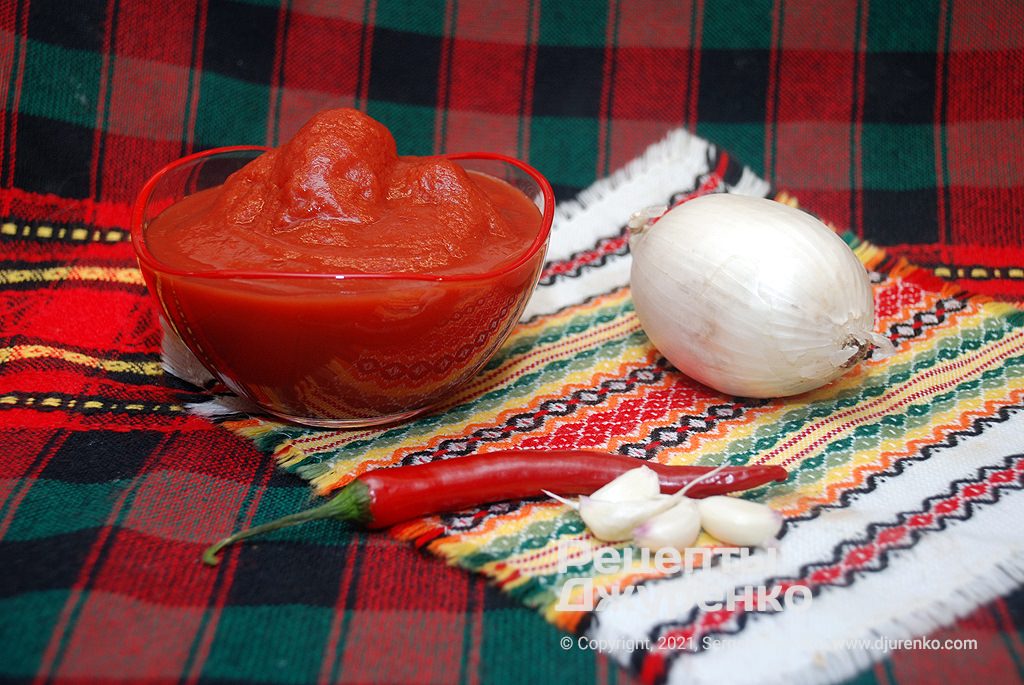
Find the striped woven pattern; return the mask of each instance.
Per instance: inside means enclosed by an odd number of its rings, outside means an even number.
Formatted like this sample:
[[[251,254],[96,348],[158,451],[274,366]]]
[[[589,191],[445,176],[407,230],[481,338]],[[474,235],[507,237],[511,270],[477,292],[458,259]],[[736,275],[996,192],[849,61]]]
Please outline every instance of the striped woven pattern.
[[[306,508],[313,501],[308,485],[244,438],[195,414],[192,406],[209,398],[160,370],[160,325],[126,239],[131,201],[147,176],[182,154],[218,145],[279,143],[319,108],[354,105],[390,126],[408,155],[484,148],[521,157],[550,177],[562,206],[587,214],[572,198],[680,126],[711,141],[836,225],[973,291],[1001,298],[1024,297],[1024,152],[1019,144],[1024,113],[1024,6],[1016,0],[748,0],[524,0],[289,0],[0,0],[0,548],[0,681],[7,683],[415,683],[632,682],[633,677],[593,649],[560,647],[561,631],[479,573],[467,573],[392,537],[325,522],[232,550],[217,572],[198,573],[198,553],[216,535]],[[924,547],[956,530],[1017,540],[1020,526],[995,527],[989,517],[1014,496],[998,460],[970,459],[970,444],[1015,452],[1013,410],[1005,407],[890,467],[817,518],[794,518],[784,534],[790,550],[819,525],[842,531],[785,577],[833,574],[814,601],[875,610],[880,599],[900,605],[874,577],[891,577],[902,560],[923,558],[945,572],[963,553],[924,554]],[[1011,583],[969,597],[953,611],[914,625],[936,637],[978,637],[978,651],[902,650],[863,658],[826,679],[878,685],[963,681],[1014,682],[1023,676],[1024,590]],[[621,288],[628,260],[620,215],[556,245],[529,318],[537,324]],[[724,617],[718,635],[744,639],[737,671],[715,671],[720,685],[748,671],[762,676],[774,652],[799,661],[785,613],[767,618]],[[715,663],[713,655],[614,655],[618,662],[650,677]],[[701,431],[668,423],[643,449],[679,457]],[[610,625],[638,638],[658,632],[628,611],[577,626],[589,636]],[[934,599],[947,591],[920,571],[892,593]],[[662,628],[673,636],[710,628],[716,615],[685,615]],[[944,307],[904,321],[907,331],[959,313]],[[879,538],[863,567],[840,564],[844,551],[874,544]],[[686,597],[672,581],[651,579],[641,587]],[[878,528],[850,526],[851,514],[868,507]],[[964,463],[964,469],[928,480],[930,465]],[[731,403],[703,420],[743,420]],[[948,511],[929,525],[902,525],[938,509]],[[264,435],[271,450],[288,440],[279,427]],[[553,293],[569,283],[575,294],[562,302]],[[615,436],[594,417],[586,430]],[[657,191],[659,202],[687,182]],[[997,558],[1005,543],[975,557]],[[899,506],[882,506],[895,490]]]
[[[725,396],[686,378],[667,363],[644,337],[625,285],[587,294],[578,283],[588,273],[596,288],[614,286],[629,258],[622,248],[622,225],[607,235],[589,236],[572,226],[574,212],[586,207],[564,210],[553,232],[553,258],[544,271],[551,276],[535,297],[551,310],[526,319],[479,377],[435,413],[392,427],[340,432],[297,428],[258,418],[228,421],[226,425],[274,454],[280,466],[309,480],[324,495],[368,470],[447,459],[501,449],[600,449],[666,464],[780,464],[790,470],[790,479],[744,494],[778,509],[789,523],[817,517],[824,509],[847,506],[850,496],[872,490],[877,477],[894,474],[977,423],[1024,405],[1024,309],[965,292],[849,233],[844,236],[870,274],[874,292],[877,326],[898,348],[893,358],[868,361],[826,387],[790,399],[754,400]],[[508,502],[395,526],[391,534],[414,542],[454,564],[485,575],[561,628],[578,630],[590,623],[589,612],[560,608],[560,601],[580,606],[579,583],[566,592],[569,579],[590,578],[592,599],[665,576],[634,558],[610,573],[599,573],[591,562],[559,568],[567,547],[592,559],[600,550],[623,559],[625,544],[607,545],[591,537],[577,514],[554,501]],[[661,160],[678,167],[659,167],[657,148],[646,156],[645,167],[690,169],[693,178],[671,177],[669,198],[764,189],[750,171],[730,164],[728,155],[680,133],[664,144],[686,153],[682,160]],[[592,191],[591,206],[631,193],[627,173]],[[590,239],[590,249],[565,254],[570,242]],[[803,584],[829,583],[829,571],[819,570]],[[1021,486],[1011,464],[1008,486]],[[717,543],[704,533],[697,544],[711,546]],[[795,204],[793,197],[778,193],[778,200]]]
[[[279,144],[319,108],[354,105],[389,125],[406,155],[484,149],[527,159],[548,176],[563,200],[627,163],[652,142],[680,125],[722,146],[838,224],[986,293],[1024,295],[1020,189],[1024,170],[1007,142],[1021,139],[1024,118],[1021,26],[1024,8],[1012,0],[981,3],[923,0],[896,3],[844,0],[824,8],[810,0],[723,2],[540,0],[510,4],[499,0],[394,2],[273,3],[245,0],[162,3],[80,1],[72,13],[59,4],[42,0],[0,4],[0,101],[0,140],[6,153],[0,168],[0,214],[27,222],[83,222],[122,232],[128,206],[151,171],[189,152],[223,144]]]

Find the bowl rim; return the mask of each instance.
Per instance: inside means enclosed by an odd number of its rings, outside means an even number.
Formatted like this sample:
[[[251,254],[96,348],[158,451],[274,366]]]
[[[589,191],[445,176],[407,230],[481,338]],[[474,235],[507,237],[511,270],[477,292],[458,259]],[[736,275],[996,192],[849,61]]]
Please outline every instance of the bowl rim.
[[[146,244],[143,233],[143,213],[152,193],[162,178],[181,167],[207,157],[244,152],[266,152],[274,148],[266,146],[239,145],[212,148],[181,157],[163,166],[146,181],[134,202],[130,222],[130,234],[133,247],[140,264],[156,272],[173,276],[217,280],[242,279],[306,279],[373,280],[450,282],[484,281],[510,273],[531,260],[547,244],[554,217],[554,192],[548,180],[536,169],[523,161],[503,154],[491,152],[466,152],[431,155],[424,157],[454,160],[478,160],[503,162],[515,167],[526,174],[537,183],[544,201],[540,228],[531,244],[515,258],[487,272],[440,274],[398,272],[367,273],[363,272],[293,272],[258,270],[187,270],[167,265],[153,255]]]

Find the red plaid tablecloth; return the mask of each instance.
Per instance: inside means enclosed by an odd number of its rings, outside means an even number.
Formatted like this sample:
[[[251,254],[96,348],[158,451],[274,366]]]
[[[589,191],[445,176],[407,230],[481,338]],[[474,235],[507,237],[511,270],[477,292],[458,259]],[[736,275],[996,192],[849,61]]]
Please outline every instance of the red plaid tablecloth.
[[[321,107],[356,106],[389,125],[405,154],[486,149],[522,157],[547,174],[562,201],[626,163],[670,130],[684,126],[732,153],[816,213],[977,292],[1017,299],[1024,296],[1024,9],[1020,2],[809,0],[588,2],[584,0],[365,2],[206,0],[188,2],[1,0],[0,5],[0,620],[0,682],[624,682],[633,678],[590,650],[560,648],[558,631],[473,575],[454,570],[402,543],[339,524],[321,523],[240,550],[216,571],[200,566],[199,551],[222,532],[303,508],[311,498],[305,482],[279,472],[253,445],[183,408],[196,394],[159,369],[159,325],[125,237],[129,207],[143,180],[165,163],[191,151],[227,144],[276,144]],[[1018,590],[940,631],[938,637],[979,639],[977,651],[899,651],[862,674],[856,682],[1020,681],[1024,593]]]

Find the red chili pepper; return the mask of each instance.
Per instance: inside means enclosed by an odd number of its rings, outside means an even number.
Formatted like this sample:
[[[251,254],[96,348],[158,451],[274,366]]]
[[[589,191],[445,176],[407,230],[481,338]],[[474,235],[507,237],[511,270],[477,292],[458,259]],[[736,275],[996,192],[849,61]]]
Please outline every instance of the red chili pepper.
[[[586,450],[506,450],[404,467],[379,469],[360,475],[323,505],[245,530],[223,539],[203,552],[203,562],[212,565],[218,563],[218,553],[226,546],[256,535],[309,521],[330,518],[351,521],[372,529],[386,528],[397,523],[427,515],[461,510],[486,503],[542,496],[543,489],[567,496],[590,494],[628,470],[644,465],[657,472],[663,492],[675,492],[713,468],[693,466],[669,466],[625,456]],[[787,471],[782,466],[745,466],[726,468],[692,487],[687,494],[695,498],[744,490],[787,478]]]

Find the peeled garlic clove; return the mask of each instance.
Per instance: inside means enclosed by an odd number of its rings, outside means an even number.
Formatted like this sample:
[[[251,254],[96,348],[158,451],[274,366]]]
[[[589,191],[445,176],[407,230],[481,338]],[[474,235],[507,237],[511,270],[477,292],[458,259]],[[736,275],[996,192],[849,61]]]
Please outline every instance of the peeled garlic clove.
[[[641,547],[654,551],[665,548],[670,548],[683,551],[693,546],[701,530],[701,516],[697,505],[693,499],[683,498],[670,508],[653,516],[636,527],[633,532],[634,541]]]
[[[698,501],[698,506],[702,527],[710,534],[722,542],[739,546],[758,546],[766,543],[777,535],[783,523],[783,517],[766,505],[734,497],[722,496],[712,496]]]
[[[581,517],[594,536],[602,541],[615,542],[630,540],[634,529],[643,522],[672,506],[673,502],[668,496],[660,495],[654,498],[626,501],[610,501],[584,496],[580,496],[578,510]]]
[[[660,485],[657,473],[646,466],[640,466],[623,473],[591,494],[591,498],[608,501],[625,501],[649,499],[657,497],[660,493]]]

